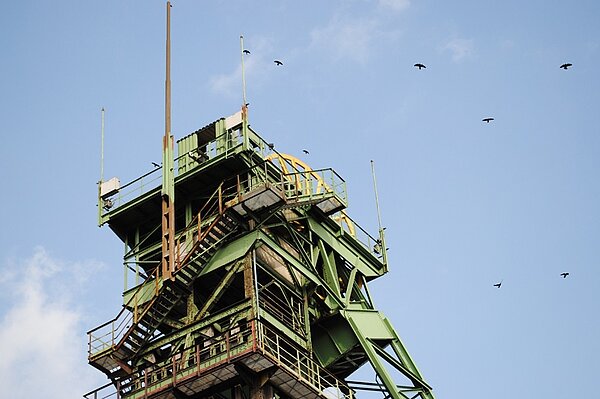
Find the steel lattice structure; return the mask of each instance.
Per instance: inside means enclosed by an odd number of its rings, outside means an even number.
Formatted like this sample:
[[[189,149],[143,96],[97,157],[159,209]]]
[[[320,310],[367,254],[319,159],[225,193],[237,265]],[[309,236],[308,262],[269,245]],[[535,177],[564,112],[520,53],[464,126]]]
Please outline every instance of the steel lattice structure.
[[[183,398],[256,399],[353,398],[363,391],[380,391],[385,398],[402,399],[410,398],[433,399],[430,386],[426,383],[388,319],[374,307],[367,283],[388,271],[383,228],[374,238],[348,216],[346,182],[332,169],[314,170],[294,157],[279,153],[248,125],[248,113],[245,105],[240,112],[212,123],[178,140],[176,158],[168,113],[165,131],[163,165],[121,187],[115,179],[99,183],[99,225],[107,225],[124,243],[125,292],[123,308],[115,318],[89,331],[89,363],[106,374],[110,383],[87,394],[85,398]],[[371,364],[377,376],[373,381],[350,381],[352,374],[365,364]]]

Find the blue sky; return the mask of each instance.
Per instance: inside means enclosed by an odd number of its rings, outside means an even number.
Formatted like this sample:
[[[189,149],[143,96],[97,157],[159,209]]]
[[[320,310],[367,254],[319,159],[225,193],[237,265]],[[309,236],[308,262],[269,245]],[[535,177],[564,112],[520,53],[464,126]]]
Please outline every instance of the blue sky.
[[[241,101],[239,34],[252,53],[246,60],[251,125],[281,151],[300,156],[314,168],[333,167],[349,182],[350,215],[374,234],[377,226],[369,162],[375,160],[383,220],[390,249],[390,273],[370,286],[378,307],[389,317],[438,398],[504,398],[508,395],[554,398],[589,395],[589,383],[597,378],[600,328],[599,272],[600,230],[600,132],[597,126],[600,85],[597,70],[600,60],[600,3],[593,1],[560,2],[476,1],[438,2],[417,0],[268,2],[234,1],[197,2],[178,0],[172,10],[173,134],[178,138],[218,118],[238,111]],[[0,149],[0,175],[4,186],[0,217],[4,224],[0,249],[0,396],[24,398],[43,388],[49,398],[75,397],[104,383],[103,375],[86,364],[86,331],[117,314],[122,287],[121,244],[108,229],[96,227],[96,185],[100,171],[100,107],[106,107],[105,177],[119,176],[124,183],[151,169],[151,161],[159,161],[164,122],[164,2],[29,2],[6,2],[1,13],[0,113],[4,142]],[[558,68],[565,61],[574,65],[567,71]],[[488,115],[496,119],[488,125],[480,120]],[[419,61],[428,67],[420,71],[412,66]],[[274,67],[273,59],[283,60],[283,67]],[[501,290],[491,286],[503,280]]]

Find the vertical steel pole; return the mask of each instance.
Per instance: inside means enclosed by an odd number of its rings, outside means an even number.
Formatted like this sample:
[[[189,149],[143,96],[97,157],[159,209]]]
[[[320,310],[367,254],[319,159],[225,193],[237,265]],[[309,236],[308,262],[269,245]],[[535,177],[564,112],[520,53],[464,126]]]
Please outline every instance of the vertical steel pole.
[[[377,213],[379,232],[379,241],[381,253],[383,257],[383,263],[387,271],[387,251],[385,241],[384,229],[382,227],[381,221],[381,217],[379,203],[376,178],[375,173],[374,162],[375,161],[371,160],[371,166],[375,196]]]
[[[243,103],[242,107],[245,108],[247,103],[246,94],[246,86],[245,75],[244,54],[244,48],[243,37],[244,36],[240,35],[241,66],[242,80],[242,85]]]
[[[102,184],[104,180],[104,138],[105,116],[105,110],[103,106],[101,109],[101,155],[100,176],[100,184]]]
[[[371,160],[371,167],[373,182],[375,196],[377,213],[378,223],[379,230],[381,231],[382,227],[381,223],[380,210],[378,196],[376,179],[374,166],[374,162],[375,161]]]
[[[243,37],[244,36],[240,35],[240,49],[241,61],[242,83],[242,93],[243,97],[242,112],[242,129],[243,149],[246,150],[249,148],[248,125],[247,110],[246,84],[245,76],[244,49]]]
[[[256,316],[255,314],[256,319],[260,321],[260,307],[259,298],[258,281],[257,268],[256,255],[256,251],[254,248],[252,251],[252,266],[254,282],[254,287],[256,299],[255,298],[256,304]]]
[[[101,109],[101,149],[100,172],[100,179],[98,185],[98,222],[100,226],[102,222],[102,212],[103,202],[101,197],[102,189],[101,191],[104,175],[104,117],[105,111],[103,106]]]
[[[174,255],[174,225],[175,221],[174,208],[174,163],[173,154],[174,148],[173,137],[171,134],[171,92],[170,69],[170,13],[171,3],[167,0],[166,43],[166,68],[165,91],[165,134],[163,138],[163,164],[162,201],[162,271],[163,279],[174,279],[173,275],[175,262]]]
[[[170,67],[170,10],[171,6],[170,1],[167,1],[167,6],[166,13],[167,11],[166,30],[166,68],[165,91],[165,136],[168,137],[171,131],[171,111],[170,107],[171,97]]]
[[[196,347],[196,353],[197,373],[201,372],[200,371],[200,359],[201,361],[200,354],[200,349],[201,351],[199,344],[197,344]]]

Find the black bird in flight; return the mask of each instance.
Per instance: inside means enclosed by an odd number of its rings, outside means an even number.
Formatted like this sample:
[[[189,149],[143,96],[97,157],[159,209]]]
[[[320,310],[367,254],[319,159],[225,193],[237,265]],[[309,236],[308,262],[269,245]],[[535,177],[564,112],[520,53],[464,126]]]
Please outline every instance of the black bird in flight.
[[[563,69],[566,70],[573,65],[570,63],[565,63],[563,64],[559,67]]]
[[[278,66],[282,66],[283,64],[283,62],[279,60],[274,60],[274,63]]]
[[[484,122],[489,123],[489,122],[494,120],[494,118],[490,117],[488,117],[481,120]]]
[[[414,67],[416,67],[420,70],[424,68],[426,68],[426,66],[425,65],[420,63],[416,63],[415,65],[414,63]]]
[[[152,162],[152,164],[155,168],[159,168],[160,166],[160,165],[154,162]]]
[[[569,272],[564,272],[560,274],[563,278],[567,278],[565,277],[569,276]]]
[[[502,284],[502,280],[501,282],[493,285],[495,287],[500,288]]]
[[[308,155],[309,153],[309,151],[305,149],[301,150],[303,151],[303,153]]]
[[[249,50],[245,49],[243,51],[244,54],[250,55],[251,53]]]

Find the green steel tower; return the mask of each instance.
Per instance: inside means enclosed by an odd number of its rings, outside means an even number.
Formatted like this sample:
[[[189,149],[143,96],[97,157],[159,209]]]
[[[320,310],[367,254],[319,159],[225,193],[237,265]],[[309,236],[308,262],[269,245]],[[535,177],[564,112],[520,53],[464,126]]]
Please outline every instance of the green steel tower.
[[[176,157],[170,127],[169,37],[167,28],[166,118],[162,166],[122,186],[117,179],[99,182],[99,225],[107,225],[125,244],[124,260],[125,286],[123,308],[115,318],[89,331],[89,363],[106,374],[110,383],[85,395],[85,399],[114,398],[314,399],[352,399],[373,390],[390,399],[435,398],[388,319],[374,307],[367,283],[387,273],[386,247],[383,228],[374,238],[347,215],[346,182],[332,169],[313,170],[301,160],[279,152],[248,125],[248,112],[246,106],[233,115],[217,120],[178,140]],[[353,372],[370,363],[375,373],[374,381],[352,381]]]

